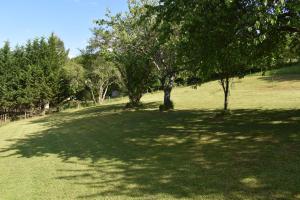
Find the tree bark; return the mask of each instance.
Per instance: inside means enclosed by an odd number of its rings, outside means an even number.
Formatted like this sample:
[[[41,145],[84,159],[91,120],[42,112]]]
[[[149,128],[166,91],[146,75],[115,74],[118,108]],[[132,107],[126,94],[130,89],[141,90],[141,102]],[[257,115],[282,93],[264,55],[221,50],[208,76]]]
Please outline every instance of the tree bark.
[[[164,91],[164,106],[166,107],[170,107],[168,106],[172,105],[171,97],[171,93],[174,86],[175,77],[176,76],[172,75],[171,76],[165,79],[164,88],[163,87]]]
[[[103,95],[102,96],[102,102],[104,102],[108,89],[108,86],[107,86],[104,91]]]
[[[76,102],[77,106],[77,109],[80,109],[80,101],[77,100]]]
[[[95,97],[94,93],[92,88],[90,88],[91,93],[94,104],[96,104],[97,103]]]
[[[102,98],[103,92],[103,86],[100,86],[98,92],[98,103],[101,104],[102,102],[102,100],[103,96]]]
[[[139,106],[142,95],[143,94],[129,94],[130,104],[132,107],[136,107]]]
[[[224,111],[227,111],[228,110],[229,98],[230,90],[229,86],[230,82],[230,79],[227,75],[226,77],[221,79],[220,82],[222,86],[224,94]]]
[[[170,87],[168,87],[164,89],[164,105],[166,106],[171,104],[171,94],[172,88]]]
[[[45,100],[46,101],[43,101],[41,108],[42,108],[41,112],[42,111],[41,113],[43,116],[46,115],[46,111],[49,110],[50,106],[49,104],[51,104],[49,102]]]

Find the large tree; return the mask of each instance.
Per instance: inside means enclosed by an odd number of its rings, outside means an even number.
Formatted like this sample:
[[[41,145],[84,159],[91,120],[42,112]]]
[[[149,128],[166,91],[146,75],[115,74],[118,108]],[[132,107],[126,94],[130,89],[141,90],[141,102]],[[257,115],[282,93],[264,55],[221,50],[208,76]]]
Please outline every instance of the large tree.
[[[224,94],[224,109],[227,110],[228,106],[228,98],[230,91],[230,80],[235,77],[242,77],[252,67],[262,61],[265,64],[275,61],[288,40],[287,33],[290,33],[290,38],[296,41],[295,33],[298,34],[299,26],[299,1],[291,0],[197,0],[192,3],[188,1],[176,0],[160,0],[157,6],[152,7],[152,11],[157,15],[161,22],[165,24],[166,30],[173,34],[172,29],[169,28],[169,24],[177,24],[180,28],[181,43],[180,48],[183,56],[192,67],[191,71],[198,71],[201,76],[210,77],[217,77],[221,83]]]
[[[117,67],[121,75],[121,79],[127,90],[130,102],[127,106],[134,107],[139,106],[141,97],[146,91],[151,81],[154,65],[149,54],[145,50],[148,44],[147,42],[150,38],[148,27],[139,23],[140,16],[142,14],[139,9],[139,2],[132,1],[129,5],[129,12],[112,15],[108,14],[106,19],[98,20],[96,29],[99,43],[98,44],[99,49],[105,52],[105,54]]]

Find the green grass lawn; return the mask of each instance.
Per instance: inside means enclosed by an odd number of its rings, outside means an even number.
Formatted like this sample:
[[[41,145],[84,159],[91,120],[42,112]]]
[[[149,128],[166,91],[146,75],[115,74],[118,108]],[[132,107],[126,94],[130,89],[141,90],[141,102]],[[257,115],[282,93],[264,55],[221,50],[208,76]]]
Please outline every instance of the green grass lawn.
[[[223,104],[223,95],[220,86],[215,82],[204,84],[196,90],[189,88],[177,88],[173,94],[176,110],[171,112],[161,113],[156,110],[162,98],[162,93],[147,94],[144,98],[145,108],[137,111],[126,111],[122,109],[127,99],[122,99],[101,106],[78,110],[71,110],[43,118],[38,118],[10,123],[0,128],[0,200],[15,199],[29,200],[38,199],[180,199],[228,200],[263,200],[267,199],[284,200],[300,199],[300,75],[278,75],[274,77],[265,77],[251,76],[241,80],[236,80],[232,87],[230,101],[231,115],[224,118],[216,117]]]

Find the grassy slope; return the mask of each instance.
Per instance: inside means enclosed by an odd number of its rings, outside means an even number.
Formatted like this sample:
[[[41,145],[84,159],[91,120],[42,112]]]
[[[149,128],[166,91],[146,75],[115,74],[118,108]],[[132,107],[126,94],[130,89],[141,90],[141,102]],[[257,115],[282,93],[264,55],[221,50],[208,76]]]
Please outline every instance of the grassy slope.
[[[300,110],[300,78],[298,74],[281,76],[277,73],[276,78],[251,76],[234,82],[230,105],[233,115],[224,119],[214,117],[217,109],[222,108],[223,98],[219,85],[214,82],[206,84],[196,90],[189,88],[177,88],[174,92],[173,97],[177,109],[173,112],[163,113],[156,111],[159,101],[162,97],[161,93],[146,95],[143,100],[146,104],[146,109],[138,111],[122,111],[123,104],[126,100],[119,100],[103,106],[65,112],[44,118],[14,122],[0,128],[0,199],[161,199],[205,199],[209,200],[226,199],[300,199]]]

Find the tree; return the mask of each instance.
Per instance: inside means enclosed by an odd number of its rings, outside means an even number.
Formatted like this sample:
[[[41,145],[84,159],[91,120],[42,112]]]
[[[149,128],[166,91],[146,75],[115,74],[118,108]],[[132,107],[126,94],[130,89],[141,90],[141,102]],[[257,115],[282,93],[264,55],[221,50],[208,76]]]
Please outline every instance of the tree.
[[[65,84],[63,84],[63,88],[65,88],[61,90],[65,93],[64,97],[65,95],[69,101],[71,99],[76,100],[76,98],[79,92],[83,90],[85,86],[85,71],[82,65],[79,64],[72,60],[71,60],[67,62],[67,63],[64,67],[64,75]]]
[[[158,14],[162,23],[176,23],[180,28],[180,38],[181,42],[179,52],[191,67],[189,71],[198,72],[201,77],[205,79],[209,79],[209,77],[217,77],[222,87],[224,94],[224,110],[228,110],[228,97],[230,93],[230,84],[233,77],[242,77],[247,71],[252,66],[250,62],[254,57],[253,53],[255,33],[249,32],[248,27],[253,22],[248,20],[249,15],[248,11],[249,9],[246,1],[229,1],[215,0],[211,1],[205,0],[199,0],[192,4],[185,1],[162,0],[160,4],[154,9]],[[167,31],[171,31],[167,26]]]
[[[13,57],[11,48],[10,47],[9,42],[5,42],[3,47],[0,50],[0,104],[2,109],[8,109],[12,104],[11,100],[12,98],[12,91],[9,85],[8,85],[10,82],[10,78],[12,78],[12,77],[10,73],[10,69],[12,65],[13,61]]]
[[[127,90],[130,101],[128,105],[130,107],[134,107],[139,106],[141,97],[146,91],[149,85],[154,67],[150,57],[145,50],[148,44],[149,34],[147,27],[139,24],[139,20],[141,15],[135,1],[132,1],[129,5],[129,12],[124,14],[121,13],[111,16],[108,12],[107,19],[99,20],[97,22],[98,27],[96,28],[98,36],[98,47],[106,56],[110,60],[115,63],[120,73],[122,81]]]
[[[94,91],[96,91],[98,98],[97,103],[103,103],[103,100],[104,102],[109,87],[114,84],[118,84],[120,80],[120,75],[118,70],[112,62],[109,62],[100,56],[98,56],[92,63],[92,64],[91,68],[87,70],[87,77],[86,84],[89,88],[93,97],[94,102],[96,103],[95,94],[94,96]]]
[[[174,34],[170,24],[176,24],[180,29],[180,44],[178,46],[180,57],[191,66],[190,71],[194,72],[198,71],[202,79],[209,79],[217,76],[224,92],[224,110],[228,109],[228,97],[230,93],[230,83],[232,78],[237,77],[242,77],[250,69],[259,65],[275,65],[280,60],[280,56],[288,43],[299,43],[299,23],[300,19],[299,8],[299,0],[197,0],[192,3],[188,1],[176,0],[159,0],[158,4],[149,8],[151,14],[157,15],[159,23],[163,23],[164,31],[168,35]]]
[[[286,62],[283,57],[284,56],[290,58],[299,59],[300,39],[300,2],[297,0],[263,1],[258,0],[254,2],[256,7],[252,14],[256,21],[254,25],[251,29],[259,32],[260,39],[258,47],[256,52],[262,52],[264,53],[262,57],[266,60],[273,61]]]
[[[50,94],[43,100],[49,101],[53,106],[57,105],[62,101],[63,101],[65,97],[60,96],[61,82],[63,73],[63,68],[65,65],[68,59],[68,55],[69,51],[65,49],[63,41],[59,39],[56,35],[52,33],[48,39],[47,43],[48,47],[46,47],[46,53],[45,60],[43,60],[43,65],[42,65],[46,80],[46,84],[49,86]]]
[[[175,84],[175,80],[179,73],[185,70],[185,65],[179,63],[178,52],[177,54],[178,36],[172,35],[166,40],[160,40],[160,28],[157,29],[154,29],[155,33],[153,37],[153,41],[151,41],[154,46],[148,51],[153,52],[150,54],[154,64],[157,69],[159,79],[162,87],[163,93],[164,91],[163,105],[160,106],[160,110],[166,110],[173,109],[174,105],[171,99],[171,93],[173,88]]]
[[[0,51],[0,107],[3,112],[24,112],[35,109],[42,110],[49,103],[53,106],[58,105],[63,100],[62,89],[63,91],[62,82],[64,79],[62,71],[67,59],[68,51],[65,50],[63,42],[56,36],[53,33],[48,39],[42,38],[38,38],[32,41],[28,41],[26,45],[16,47],[12,50],[9,46],[8,41]]]
[[[126,107],[138,107],[140,104],[140,100],[148,87],[152,71],[151,65],[151,61],[147,58],[143,57],[143,55],[136,54],[134,49],[127,48],[128,51],[116,55],[117,65],[121,75],[124,85],[126,86],[130,102]]]

